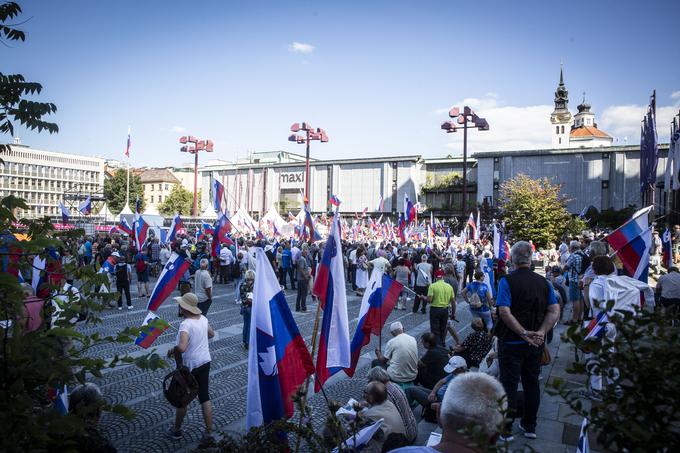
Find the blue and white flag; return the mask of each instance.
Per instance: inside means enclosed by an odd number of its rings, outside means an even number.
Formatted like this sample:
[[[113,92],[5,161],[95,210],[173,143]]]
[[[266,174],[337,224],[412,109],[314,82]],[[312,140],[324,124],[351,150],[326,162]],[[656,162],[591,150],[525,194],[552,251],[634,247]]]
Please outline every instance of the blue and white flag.
[[[92,206],[91,197],[89,196],[82,202],[81,202],[78,209],[84,215],[90,215],[92,210]]]
[[[322,259],[317,270],[317,274],[312,293],[319,298],[323,314],[316,367],[315,388],[317,392],[328,378],[337,372],[350,366],[351,356],[348,323],[346,287],[341,241],[339,231],[339,216],[335,215],[332,221],[331,231],[327,240]]]
[[[257,268],[251,313],[249,344],[246,424],[247,429],[266,424],[272,421],[291,417],[294,411],[293,396],[300,386],[314,371],[314,365],[310,354],[296,324],[278,280],[263,250],[259,247],[256,251]]]
[[[69,211],[61,201],[59,205],[60,212],[62,217],[62,223],[64,224],[68,223],[70,215]]]
[[[69,405],[68,388],[65,384],[63,387],[56,390],[56,398],[54,404],[55,408],[59,414],[64,415],[68,414],[69,409]]]
[[[165,242],[165,243],[170,242],[170,243],[174,242],[177,233],[179,229],[183,227],[183,223],[181,218],[179,214],[177,214],[173,219],[171,226],[168,232],[167,238]]]

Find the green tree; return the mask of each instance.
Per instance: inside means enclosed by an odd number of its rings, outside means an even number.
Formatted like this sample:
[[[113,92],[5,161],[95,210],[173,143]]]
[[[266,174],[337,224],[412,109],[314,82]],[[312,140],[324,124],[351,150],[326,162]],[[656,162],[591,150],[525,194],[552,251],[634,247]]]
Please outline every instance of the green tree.
[[[45,121],[43,117],[56,112],[58,108],[52,103],[39,102],[26,98],[40,94],[42,90],[42,85],[34,82],[28,82],[22,74],[4,74],[0,72],[0,133],[14,135],[13,121],[19,123],[30,130],[47,131],[51,133],[58,133],[58,126],[54,123]],[[5,41],[25,41],[25,33],[14,27],[17,25],[9,22],[16,19],[22,12],[21,7],[15,2],[5,2],[0,5],[0,42],[9,48]],[[0,143],[0,153],[7,151],[9,146]]]
[[[181,215],[190,215],[193,204],[193,194],[178,183],[173,188],[171,192],[162,203],[158,207],[160,213],[169,216],[179,213]]]
[[[552,183],[546,178],[534,179],[522,174],[506,181],[501,186],[499,204],[502,217],[511,236],[515,240],[532,240],[538,247],[544,247],[550,242],[556,241],[564,232],[570,216],[566,208],[567,199],[560,195],[560,186]]]
[[[127,179],[127,171],[123,169],[119,169],[112,178],[104,180],[104,196],[112,212],[116,214],[124,209],[126,201]],[[130,173],[130,207],[134,212],[136,199],[139,198],[142,202],[142,210],[145,206],[144,197],[144,189],[140,177]]]
[[[566,332],[565,339],[577,349],[588,351],[591,355],[587,362],[591,372],[604,376],[600,400],[585,405],[579,389],[562,380],[556,380],[551,385],[566,401],[575,413],[589,420],[591,430],[595,432],[598,443],[610,451],[651,452],[680,451],[680,356],[677,347],[680,337],[680,325],[677,320],[679,313],[677,306],[665,308],[660,307],[654,310],[618,311],[609,318],[608,330],[617,332],[612,340],[607,334],[601,338],[585,338],[587,331],[574,325]],[[570,373],[585,376],[589,374],[584,361],[576,361],[566,370]],[[613,307],[614,301],[609,301],[609,308]]]

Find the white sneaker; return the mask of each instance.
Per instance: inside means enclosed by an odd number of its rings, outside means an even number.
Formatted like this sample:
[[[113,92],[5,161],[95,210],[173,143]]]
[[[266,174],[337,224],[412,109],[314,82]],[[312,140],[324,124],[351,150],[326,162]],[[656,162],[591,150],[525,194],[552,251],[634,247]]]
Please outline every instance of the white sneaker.
[[[118,310],[121,311],[122,311],[122,307],[118,307]]]
[[[524,437],[530,439],[536,439],[537,437],[536,433],[534,432],[535,430],[530,431],[524,428],[521,423],[519,423],[519,427],[524,433]]]
[[[132,304],[131,306],[130,304],[127,308],[128,310],[132,310],[133,308]]]

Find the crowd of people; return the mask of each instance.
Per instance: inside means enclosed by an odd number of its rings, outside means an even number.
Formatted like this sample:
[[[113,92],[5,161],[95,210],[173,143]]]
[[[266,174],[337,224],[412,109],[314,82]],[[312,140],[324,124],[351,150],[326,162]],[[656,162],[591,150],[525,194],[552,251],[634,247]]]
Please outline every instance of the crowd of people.
[[[578,236],[538,251],[532,242],[519,241],[513,244],[507,261],[494,258],[489,236],[460,246],[438,241],[433,244],[390,241],[343,241],[342,248],[348,289],[362,297],[373,272],[386,273],[405,286],[394,310],[410,310],[413,315],[429,313],[429,331],[419,337],[424,353],[419,355],[418,340],[406,332],[399,320],[388,326],[392,338],[376,351],[362,400],[363,409],[357,414],[369,423],[383,418],[380,434],[372,442],[377,452],[402,447],[401,451],[431,451],[411,445],[416,441],[418,418],[442,424],[442,444],[461,445],[459,427],[466,422],[482,423],[488,442],[513,439],[513,418],[520,417],[519,427],[527,439],[536,438],[537,413],[540,403],[539,379],[547,345],[566,305],[571,307],[571,317],[563,323],[581,325],[601,313],[616,286],[616,308],[632,310],[640,304],[640,292],[647,307],[654,307],[655,299],[664,306],[680,305],[680,272],[675,266],[658,279],[655,295],[647,284],[622,276],[621,263],[612,255],[606,242],[590,231]],[[208,340],[215,334],[208,320],[215,285],[234,285],[234,299],[243,318],[242,346],[249,348],[250,319],[256,271],[255,250],[263,249],[284,290],[297,291],[295,311],[306,313],[310,296],[309,291],[325,246],[322,241],[308,244],[290,239],[259,239],[238,237],[231,243],[221,244],[217,253],[208,241],[196,241],[194,237],[180,236],[172,243],[162,244],[152,234],[138,250],[124,234],[90,236],[53,252],[41,268],[49,270],[49,260],[59,263],[48,273],[53,284],[57,279],[72,292],[75,266],[89,266],[108,275],[111,285],[119,294],[115,309],[134,308],[129,286],[136,280],[137,294],[144,304],[151,293],[150,279],[159,274],[174,252],[193,263],[180,283],[181,296],[176,299],[182,318],[175,347],[169,353],[178,357],[197,379],[207,438],[211,438],[212,418],[209,391],[210,354]],[[38,285],[25,285],[27,314],[40,312],[39,301],[47,295],[42,294],[40,264],[35,275],[24,275],[25,281],[39,280]],[[468,310],[471,316],[471,332],[461,341],[456,324],[458,309]],[[592,368],[588,391],[594,399],[607,382]],[[174,425],[167,432],[172,438],[180,438],[186,408],[179,408]],[[26,329],[36,329],[35,316],[27,315]],[[536,264],[543,268],[545,276],[533,271]],[[505,414],[506,426],[489,421],[502,419]],[[615,335],[614,327],[609,325],[607,336]],[[500,405],[498,396],[504,397],[508,407]],[[53,310],[58,317],[58,300]]]

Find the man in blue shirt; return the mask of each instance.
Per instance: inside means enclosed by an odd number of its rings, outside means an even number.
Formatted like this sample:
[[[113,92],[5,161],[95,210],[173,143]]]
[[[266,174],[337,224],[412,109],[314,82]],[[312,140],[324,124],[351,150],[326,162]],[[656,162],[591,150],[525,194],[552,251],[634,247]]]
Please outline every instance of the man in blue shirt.
[[[559,317],[559,307],[552,287],[546,279],[530,270],[532,251],[531,243],[519,241],[511,248],[511,257],[515,270],[500,280],[496,305],[500,314],[497,328],[500,380],[508,396],[509,416],[511,420],[501,438],[510,440],[512,432],[513,411],[516,407],[517,386],[521,378],[524,395],[524,413],[519,425],[526,438],[535,439],[537,413],[540,402],[540,389],[538,380],[540,372],[540,359],[543,351],[546,334],[553,328]]]
[[[282,268],[281,283],[286,290],[286,277],[288,276],[290,280],[291,289],[295,290],[296,289],[294,277],[294,269],[292,261],[292,254],[290,244],[289,242],[286,242],[282,254]]]

